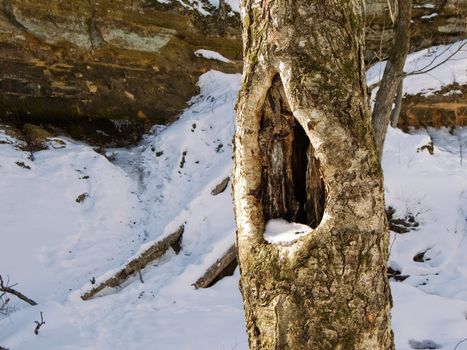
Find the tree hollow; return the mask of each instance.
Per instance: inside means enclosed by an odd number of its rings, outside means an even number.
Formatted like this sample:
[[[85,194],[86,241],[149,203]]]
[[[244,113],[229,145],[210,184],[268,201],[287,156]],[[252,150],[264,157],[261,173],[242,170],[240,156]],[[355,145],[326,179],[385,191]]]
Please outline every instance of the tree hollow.
[[[265,223],[271,219],[282,218],[290,222],[302,223],[314,228],[318,226],[323,216],[325,205],[325,187],[318,159],[314,156],[315,152],[309,138],[300,124],[293,115],[288,103],[280,77],[276,75],[267,94],[261,113],[259,136],[261,171],[261,189],[260,193]]]

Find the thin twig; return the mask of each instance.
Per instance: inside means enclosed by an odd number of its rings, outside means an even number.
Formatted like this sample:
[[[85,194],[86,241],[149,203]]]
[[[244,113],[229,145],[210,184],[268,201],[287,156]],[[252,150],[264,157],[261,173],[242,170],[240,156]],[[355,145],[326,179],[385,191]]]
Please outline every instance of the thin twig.
[[[416,75],[425,74],[437,68],[445,63],[449,61],[455,61],[460,60],[453,58],[457,53],[461,51],[464,46],[467,45],[467,41],[459,46],[455,51],[442,61],[433,66],[432,65],[437,59],[450,49],[453,47],[451,45],[433,58],[429,64],[422,68],[418,70],[410,72],[404,72],[403,75],[404,78],[409,76]],[[368,91],[370,92],[381,85],[381,80],[368,86]]]
[[[144,284],[143,276],[142,278],[141,266],[138,270],[139,278],[142,284],[143,282]]]
[[[44,313],[40,312],[41,321],[40,322],[38,321],[34,321],[35,324],[36,322],[36,326],[34,330],[34,332],[37,336],[39,334],[39,330],[41,327],[41,326],[45,324],[45,321],[43,319],[43,314]]]
[[[448,61],[459,52],[461,51],[463,47],[467,44],[467,41],[465,41],[452,53],[445,59],[442,61],[433,66],[431,66],[437,58],[447,51],[452,47],[452,45],[450,46],[440,54],[435,56],[435,57],[429,64],[422,68],[418,70],[407,73],[404,74],[405,77],[413,75],[425,74],[433,70],[442,65]],[[429,69],[425,69],[428,68],[429,66]]]

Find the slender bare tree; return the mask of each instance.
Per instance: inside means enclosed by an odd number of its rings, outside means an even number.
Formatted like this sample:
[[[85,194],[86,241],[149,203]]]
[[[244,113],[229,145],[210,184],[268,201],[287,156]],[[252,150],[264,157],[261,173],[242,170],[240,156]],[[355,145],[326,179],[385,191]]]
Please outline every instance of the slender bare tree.
[[[381,158],[382,155],[385,137],[390,120],[393,126],[397,125],[403,97],[403,83],[404,73],[403,69],[410,46],[410,27],[412,7],[412,0],[395,0],[397,9],[394,22],[394,33],[393,42],[386,65],[384,73],[376,97],[372,118],[376,141],[378,150]]]

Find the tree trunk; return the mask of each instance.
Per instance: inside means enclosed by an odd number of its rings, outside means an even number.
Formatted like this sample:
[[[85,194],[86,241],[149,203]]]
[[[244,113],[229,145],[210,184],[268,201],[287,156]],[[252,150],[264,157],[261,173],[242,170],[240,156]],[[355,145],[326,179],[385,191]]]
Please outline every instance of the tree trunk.
[[[412,5],[412,0],[399,0],[397,3],[397,14],[394,26],[394,38],[385,69],[375,101],[375,104],[372,116],[372,120],[378,152],[382,158],[385,137],[392,114],[394,120],[398,120],[401,105],[396,103],[401,102],[403,93],[402,86],[402,82],[404,74],[403,70],[408,52],[410,47],[410,28]],[[392,113],[394,102],[396,104],[396,110]],[[400,97],[396,95],[400,94]],[[400,101],[396,100],[400,98]]]
[[[396,94],[395,100],[394,107],[391,113],[390,119],[390,123],[393,128],[397,127],[402,107],[403,95],[403,79],[400,79]]]
[[[393,349],[393,339],[390,327],[390,292],[386,275],[388,234],[384,210],[384,197],[380,164],[373,136],[365,83],[363,3],[359,0],[295,0],[291,1],[243,0],[244,77],[237,104],[237,123],[233,177],[234,205],[238,232],[237,242],[247,330],[251,350],[346,349]],[[263,237],[266,222],[275,217],[309,225],[313,231],[297,240],[282,244],[268,244]]]

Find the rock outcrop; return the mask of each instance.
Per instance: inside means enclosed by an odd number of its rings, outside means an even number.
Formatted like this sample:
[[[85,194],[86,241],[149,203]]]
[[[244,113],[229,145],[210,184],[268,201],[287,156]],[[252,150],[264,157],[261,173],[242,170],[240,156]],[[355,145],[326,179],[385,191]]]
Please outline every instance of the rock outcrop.
[[[430,96],[418,95],[408,95],[404,97],[401,113],[398,125],[402,130],[407,130],[411,127],[419,128],[430,127],[439,128],[443,126],[453,129],[467,125],[467,92],[467,85],[452,84],[445,87],[441,90]]]
[[[413,0],[411,50],[414,51],[423,48],[439,44],[445,44],[460,40],[467,37],[467,0]],[[387,49],[390,45],[393,33],[390,11],[388,6],[388,2],[393,3],[393,0],[366,0],[367,6],[367,26],[366,39],[367,51],[366,55],[369,62],[385,57]]]
[[[89,1],[81,0],[2,0],[0,6],[0,115],[22,126],[25,122],[47,124],[60,127],[76,138],[86,134],[90,140],[104,145],[133,143],[148,125],[170,122],[185,106],[190,97],[196,94],[196,83],[199,75],[210,69],[218,69],[228,72],[237,72],[241,70],[241,44],[238,17],[227,17],[221,29],[218,25],[215,8],[204,5],[212,14],[204,16],[197,11],[186,9],[179,4],[165,5],[155,2],[145,2],[114,0]],[[203,48],[218,51],[232,61],[227,63],[196,56],[193,51]]]
[[[0,0],[0,118],[22,128],[25,123],[40,124],[49,131],[58,128],[76,138],[103,145],[123,145],[135,142],[146,129],[156,123],[166,123],[172,121],[186,105],[186,101],[197,92],[196,83],[199,75],[210,69],[234,72],[241,72],[241,36],[239,16],[221,0],[222,8],[216,9],[205,0],[102,0],[98,2],[83,0]],[[415,0],[413,15],[414,23],[413,49],[453,41],[466,37],[467,0]],[[367,59],[370,63],[384,56],[392,36],[388,0],[367,0]],[[231,61],[225,62],[198,57],[193,53],[198,49],[207,49],[219,52]]]

